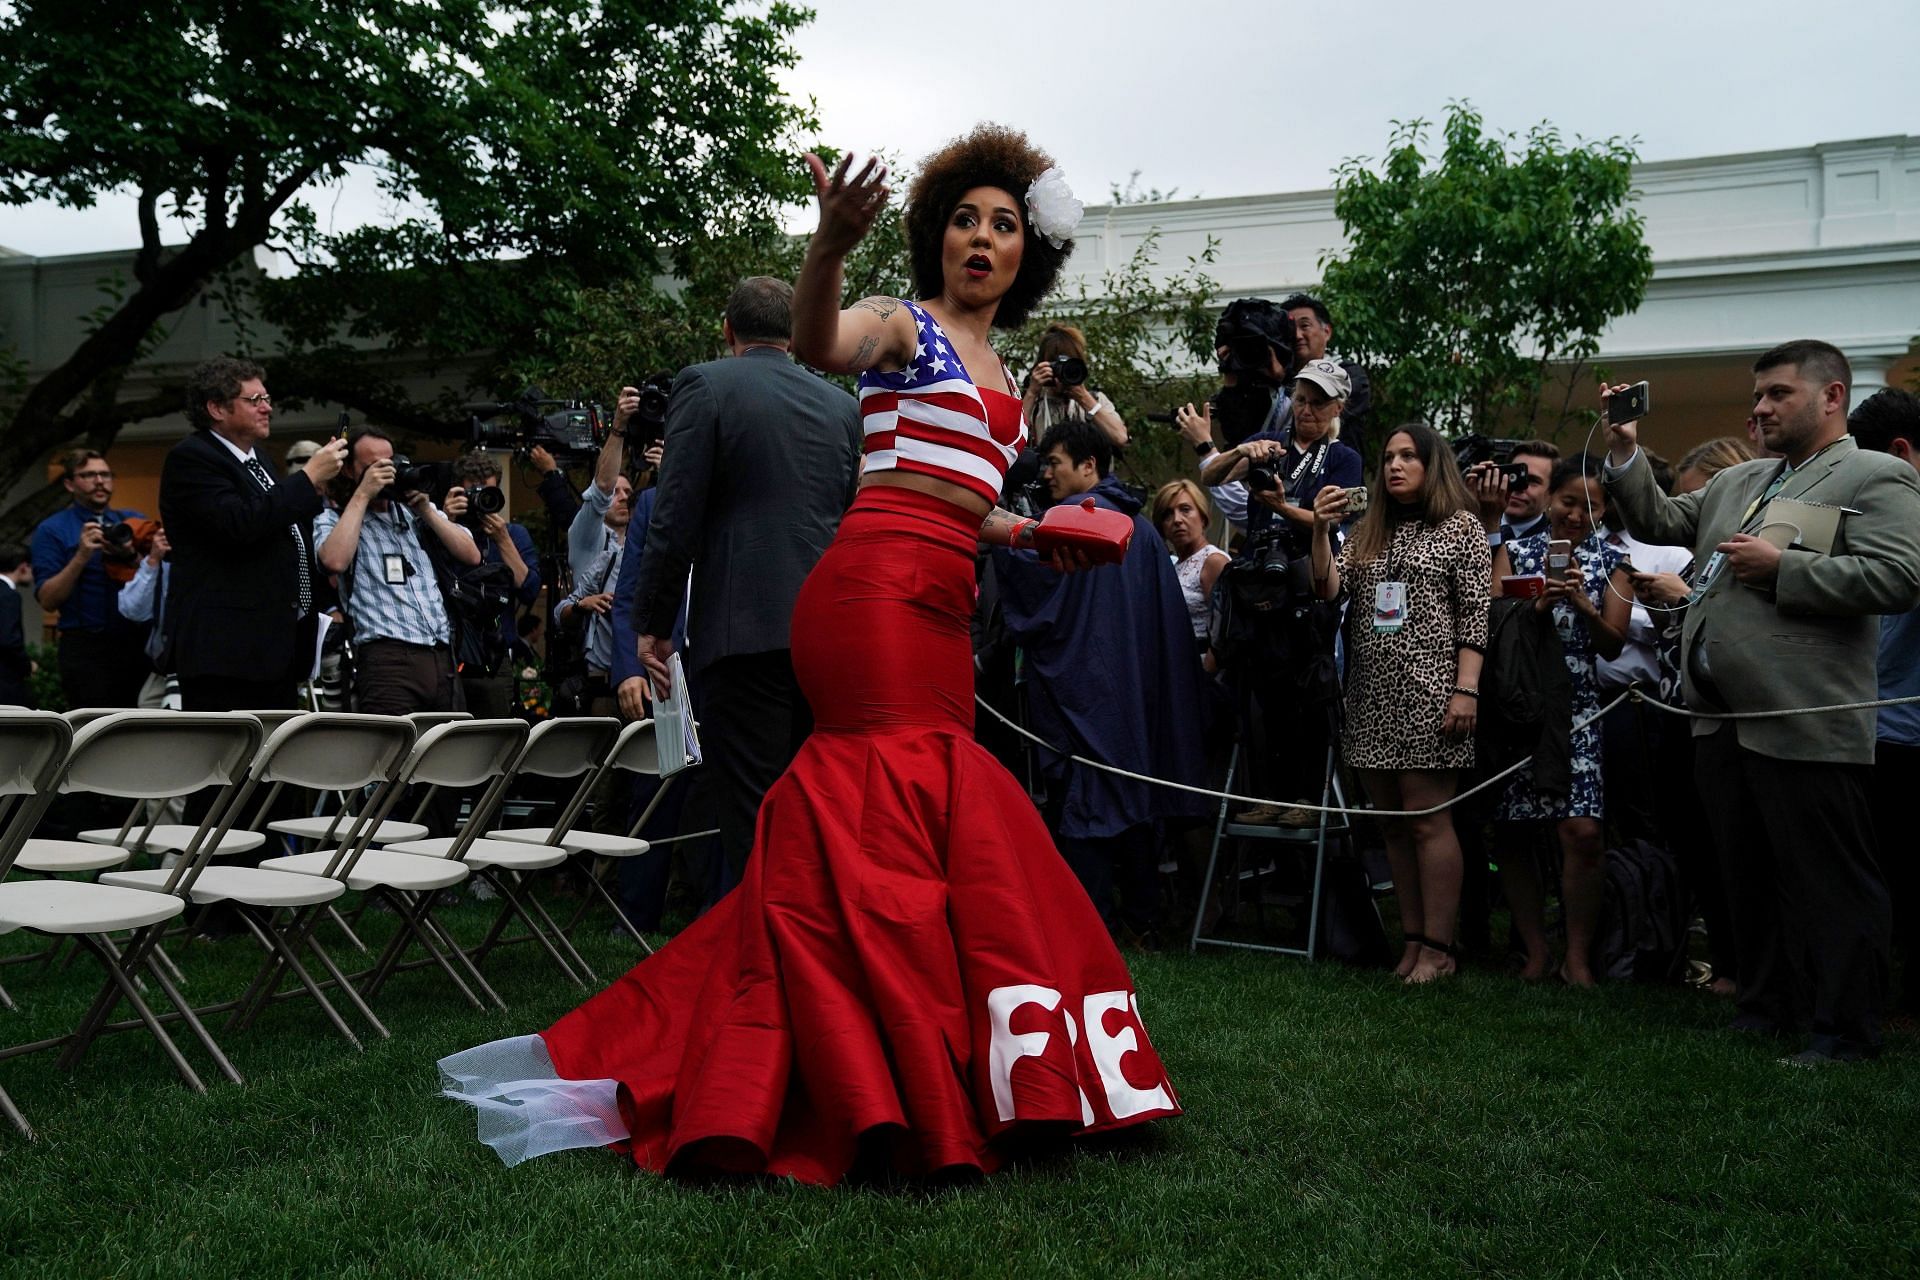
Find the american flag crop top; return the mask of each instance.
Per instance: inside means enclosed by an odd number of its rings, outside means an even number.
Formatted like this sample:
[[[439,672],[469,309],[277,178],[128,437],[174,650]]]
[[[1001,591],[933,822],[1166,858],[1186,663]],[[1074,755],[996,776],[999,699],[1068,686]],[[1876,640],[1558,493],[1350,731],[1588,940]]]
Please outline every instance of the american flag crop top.
[[[932,476],[964,487],[991,502],[998,500],[1006,472],[1025,444],[1027,432],[1020,398],[976,386],[935,318],[914,302],[902,300],[914,319],[917,331],[915,356],[903,370],[861,373],[858,384],[864,436],[864,473],[891,470]]]

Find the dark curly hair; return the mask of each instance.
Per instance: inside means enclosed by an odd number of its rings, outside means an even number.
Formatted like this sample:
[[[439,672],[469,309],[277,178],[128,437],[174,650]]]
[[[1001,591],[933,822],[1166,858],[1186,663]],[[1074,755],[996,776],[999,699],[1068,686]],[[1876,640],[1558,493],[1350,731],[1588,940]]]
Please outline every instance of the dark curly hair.
[[[993,321],[996,328],[1017,328],[1052,288],[1073,246],[1072,240],[1057,249],[1029,225],[1024,198],[1031,183],[1053,163],[1050,157],[1030,144],[1023,132],[999,125],[981,124],[968,134],[952,141],[922,161],[908,190],[903,219],[914,287],[922,299],[938,297],[943,292],[942,245],[948,221],[965,192],[981,186],[1004,189],[1015,198],[1024,235],[1022,261],[1014,282],[1000,302]]]

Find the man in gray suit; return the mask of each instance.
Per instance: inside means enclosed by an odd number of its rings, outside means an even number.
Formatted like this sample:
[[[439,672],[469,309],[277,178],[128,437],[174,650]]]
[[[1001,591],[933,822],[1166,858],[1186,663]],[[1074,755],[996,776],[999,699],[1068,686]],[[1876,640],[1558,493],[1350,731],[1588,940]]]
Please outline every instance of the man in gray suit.
[[[703,749],[721,779],[720,824],[726,873],[713,898],[737,881],[751,849],[758,806],[767,789],[784,772],[812,727],[812,716],[792,673],[789,636],[792,611],[802,582],[827,548],[857,488],[863,440],[857,404],[850,395],[793,363],[789,356],[792,287],[769,277],[752,277],[738,284],[727,302],[722,331],[732,356],[683,369],[673,384],[664,437],[664,455],[653,512],[647,526],[632,614],[641,659],[658,693],[664,691],[672,628],[693,570],[684,662],[698,703]]]
[[[1773,348],[1754,363],[1754,415],[1767,448],[1780,454],[1723,470],[1701,491],[1671,499],[1658,492],[1632,423],[1610,427],[1609,491],[1631,534],[1645,542],[1692,546],[1698,568],[1681,639],[1686,702],[1700,712],[1759,712],[1870,701],[1876,697],[1877,615],[1905,611],[1920,602],[1920,485],[1911,466],[1858,448],[1847,433],[1850,369],[1840,350],[1805,339]],[[1888,974],[1890,903],[1874,850],[1866,781],[1874,756],[1875,715],[1869,710],[1751,719],[1694,721],[1698,791],[1722,859],[1739,953],[1737,1029],[1785,1034],[1807,1025],[1812,1046],[1788,1061],[1805,1065],[1877,1055]],[[1843,509],[1829,546],[1795,534],[1778,499]]]

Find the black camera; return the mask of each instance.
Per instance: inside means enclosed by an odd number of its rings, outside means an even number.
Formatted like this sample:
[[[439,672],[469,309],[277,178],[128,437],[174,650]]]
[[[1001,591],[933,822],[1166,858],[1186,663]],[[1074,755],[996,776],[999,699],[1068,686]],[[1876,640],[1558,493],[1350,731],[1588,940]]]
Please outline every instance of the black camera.
[[[506,507],[506,496],[502,489],[496,486],[482,485],[471,485],[462,490],[468,503],[468,514],[471,519],[500,513]]]
[[[428,463],[414,464],[407,456],[395,453],[390,459],[394,469],[394,479],[378,493],[377,497],[389,501],[403,500],[409,495],[415,493],[431,493],[436,486],[434,480],[443,478],[448,469],[445,464]]]
[[[1052,374],[1055,382],[1061,386],[1066,387],[1081,385],[1087,381],[1088,371],[1087,364],[1083,359],[1072,356],[1062,356],[1050,362]]]
[[[639,393],[638,407],[626,430],[630,436],[637,436],[647,443],[663,434],[667,413],[670,405],[673,374],[661,371],[630,385],[636,386]]]
[[[1280,487],[1278,467],[1271,461],[1264,460],[1250,463],[1245,476],[1246,487],[1252,493],[1263,493],[1277,491]]]
[[[1519,442],[1511,439],[1493,439],[1475,432],[1459,439],[1454,446],[1456,460],[1463,471],[1470,467],[1486,462],[1505,464],[1511,461]]]
[[[132,551],[135,537],[133,526],[127,521],[110,522],[103,516],[99,522],[103,536],[110,549]]]
[[[1216,324],[1216,349],[1225,348],[1219,359],[1220,373],[1234,375],[1243,383],[1250,379],[1268,387],[1276,387],[1293,375],[1293,329],[1284,312],[1267,299],[1238,299],[1229,305]],[[1274,361],[1277,356],[1282,370],[1277,378],[1274,372]]]

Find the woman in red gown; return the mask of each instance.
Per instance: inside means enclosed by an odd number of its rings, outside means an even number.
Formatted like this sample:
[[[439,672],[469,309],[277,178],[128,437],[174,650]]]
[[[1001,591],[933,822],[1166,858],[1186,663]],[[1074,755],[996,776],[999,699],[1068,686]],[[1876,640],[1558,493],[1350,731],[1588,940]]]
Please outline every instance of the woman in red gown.
[[[988,341],[990,327],[1017,325],[1056,280],[1079,211],[1055,168],[1018,133],[985,125],[927,159],[910,191],[905,217],[918,302],[872,297],[840,311],[843,259],[886,205],[885,170],[871,161],[853,176],[809,156],[822,211],[794,296],[794,352],[821,370],[859,373],[867,453],[859,495],[795,604],[791,652],[816,725],[790,769],[766,794],[741,886],[659,952],[541,1034],[498,1041],[441,1060],[448,1093],[479,1110],[481,1135],[509,1164],[555,1149],[606,1144],[652,1170],[766,1173],[833,1185],[863,1156],[909,1175],[996,1168],[1018,1134],[1100,1132],[1179,1112],[1178,1100],[1147,1036],[1127,968],[1021,786],[974,740],[970,621],[976,543],[1048,547],[1048,534],[994,506],[1002,474],[1025,442],[1020,397]],[[1058,568],[1085,567],[1077,552],[1055,550]]]

